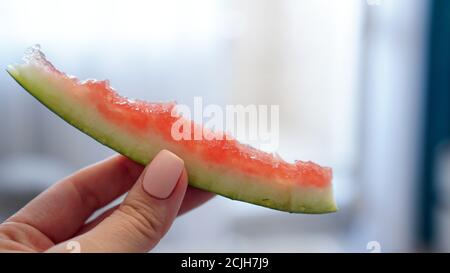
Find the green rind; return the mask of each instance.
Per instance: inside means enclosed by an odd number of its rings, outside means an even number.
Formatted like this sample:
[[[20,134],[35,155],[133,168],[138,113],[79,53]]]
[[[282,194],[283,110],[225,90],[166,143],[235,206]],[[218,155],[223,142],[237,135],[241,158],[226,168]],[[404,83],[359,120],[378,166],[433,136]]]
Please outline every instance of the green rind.
[[[338,210],[334,201],[332,187],[324,189],[313,188],[311,189],[303,188],[299,190],[291,189],[279,189],[280,185],[263,184],[253,177],[248,177],[227,171],[216,166],[211,166],[204,162],[197,164],[202,161],[194,156],[189,160],[185,160],[189,175],[189,184],[200,189],[216,193],[225,197],[258,205],[282,211],[297,213],[317,214],[330,213]],[[137,149],[130,148],[115,137],[94,128],[82,124],[82,120],[67,115],[58,109],[57,103],[51,103],[40,88],[36,88],[31,81],[21,77],[19,71],[13,66],[9,66],[7,71],[15,80],[20,85],[29,93],[44,105],[51,111],[76,128],[95,139],[96,141],[143,165],[148,164],[160,149],[162,147],[157,147],[152,151],[141,152]],[[242,185],[246,185],[246,190],[239,191]],[[177,147],[168,147],[176,151]]]

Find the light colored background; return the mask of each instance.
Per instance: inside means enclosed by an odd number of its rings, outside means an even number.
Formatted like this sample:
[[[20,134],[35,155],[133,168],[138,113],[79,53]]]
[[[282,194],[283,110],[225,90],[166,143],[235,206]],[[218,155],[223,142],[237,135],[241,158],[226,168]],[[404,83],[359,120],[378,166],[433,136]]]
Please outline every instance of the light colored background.
[[[202,96],[205,103],[279,104],[281,121],[279,154],[289,160],[298,159],[311,160],[334,168],[336,196],[341,210],[337,214],[322,216],[291,215],[217,197],[203,207],[180,218],[155,251],[259,251],[263,252],[332,251],[365,252],[368,241],[380,241],[383,251],[414,251],[414,189],[418,154],[420,102],[423,79],[425,27],[427,9],[424,0],[381,0],[379,6],[371,6],[361,0],[242,0],[86,1],[0,1],[0,67],[19,60],[25,48],[38,42],[56,66],[81,78],[107,78],[123,95],[154,101],[174,100],[191,106],[194,96]],[[69,126],[45,109],[28,95],[5,73],[0,73],[0,218],[5,218],[36,194],[62,177],[81,167],[101,159],[113,153]]]

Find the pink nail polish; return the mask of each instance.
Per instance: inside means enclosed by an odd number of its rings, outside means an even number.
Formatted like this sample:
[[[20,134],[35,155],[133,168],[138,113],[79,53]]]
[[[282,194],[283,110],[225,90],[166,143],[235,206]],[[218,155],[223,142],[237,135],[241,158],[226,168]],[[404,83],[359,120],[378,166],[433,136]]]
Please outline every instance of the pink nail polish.
[[[142,184],[144,191],[153,196],[160,199],[165,199],[169,197],[175,188],[184,168],[184,164],[183,160],[174,154],[166,150],[161,150],[157,155],[150,164],[146,168]]]

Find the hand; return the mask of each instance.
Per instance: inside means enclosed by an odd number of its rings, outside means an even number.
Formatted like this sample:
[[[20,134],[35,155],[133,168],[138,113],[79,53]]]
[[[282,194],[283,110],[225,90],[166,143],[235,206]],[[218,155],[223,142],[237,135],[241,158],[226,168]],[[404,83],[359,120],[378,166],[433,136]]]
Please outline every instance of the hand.
[[[188,187],[187,176],[183,161],[171,152],[162,150],[146,168],[122,156],[116,156],[82,170],[71,176],[62,180],[42,193],[14,215],[0,225],[0,251],[29,252],[68,252],[72,250],[84,252],[146,252],[154,247],[169,229],[176,216],[192,209],[211,198],[212,194]],[[97,210],[105,206],[129,190],[129,192],[121,204],[108,210],[93,220],[86,223],[87,219]]]

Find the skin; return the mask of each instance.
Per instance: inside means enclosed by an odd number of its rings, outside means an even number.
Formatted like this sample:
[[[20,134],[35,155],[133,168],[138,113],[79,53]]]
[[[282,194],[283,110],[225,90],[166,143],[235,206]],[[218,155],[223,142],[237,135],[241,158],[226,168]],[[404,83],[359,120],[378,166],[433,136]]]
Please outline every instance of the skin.
[[[60,181],[39,195],[24,207],[0,225],[0,252],[69,252],[71,248],[69,243],[74,241],[81,246],[81,252],[145,252],[151,250],[165,234],[170,227],[175,217],[189,211],[212,198],[213,194],[189,187],[187,183],[187,174],[185,168],[182,173],[173,191],[169,197],[163,200],[154,197],[145,192],[142,187],[144,167],[122,156],[118,155],[88,167]],[[125,193],[128,193],[123,203],[110,209],[90,222],[85,222],[93,213]]]

